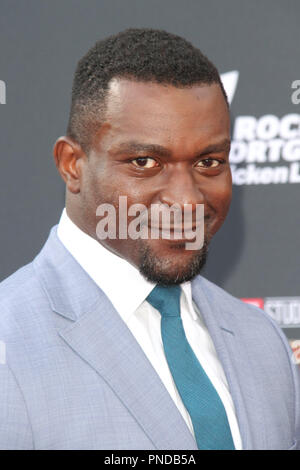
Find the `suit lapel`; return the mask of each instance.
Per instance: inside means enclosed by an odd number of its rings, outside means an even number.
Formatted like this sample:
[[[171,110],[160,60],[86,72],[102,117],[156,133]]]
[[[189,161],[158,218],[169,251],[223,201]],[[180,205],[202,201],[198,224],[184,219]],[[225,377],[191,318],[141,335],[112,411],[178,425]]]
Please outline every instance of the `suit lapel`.
[[[107,383],[136,419],[156,448],[161,449],[193,449],[197,448],[194,440],[186,425],[162,383],[140,347],[125,324],[119,317],[117,313],[106,298],[102,298],[95,310],[83,316],[70,328],[60,333],[70,347],[93,367]]]
[[[234,320],[236,312],[228,312],[223,306],[220,298],[213,299],[209,297],[207,288],[203,285],[205,280],[199,276],[193,281],[192,286],[193,298],[196,303],[208,329],[214,344],[219,359],[223,367],[235,408],[244,450],[249,450],[253,448],[258,433],[263,432],[262,426],[258,428],[253,421],[251,410],[256,409],[256,415],[259,411],[260,401],[257,395],[254,376],[255,376],[255,364],[251,364],[250,360],[245,351],[245,346]],[[257,441],[264,442],[264,437],[262,434]]]
[[[69,322],[63,322],[63,327],[59,327],[59,333],[63,340],[95,370],[107,383],[137,421],[157,449],[197,449],[196,443],[180,413],[160,379],[132,334],[101,289],[93,282],[59,241],[54,229],[48,241],[40,255],[35,260],[35,266],[46,290],[52,307],[55,312],[73,321]]]

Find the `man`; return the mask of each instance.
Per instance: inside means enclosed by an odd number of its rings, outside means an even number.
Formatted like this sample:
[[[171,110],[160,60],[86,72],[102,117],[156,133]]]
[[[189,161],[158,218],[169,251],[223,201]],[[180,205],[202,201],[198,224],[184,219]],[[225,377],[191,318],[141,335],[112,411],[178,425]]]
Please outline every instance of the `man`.
[[[0,287],[1,307],[0,336],[6,355],[0,366],[0,447],[6,449],[288,449],[297,447],[299,438],[299,386],[297,372],[291,361],[291,352],[283,334],[264,312],[239,301],[198,275],[205,262],[208,243],[225,219],[231,200],[231,177],[228,159],[230,143],[230,125],[227,99],[217,70],[201,52],[181,38],[162,31],[131,29],[97,43],[79,62],[74,80],[71,111],[67,135],[56,142],[54,152],[57,167],[66,184],[66,206],[58,226],[53,228],[44,247],[35,260],[4,281]],[[131,208],[138,203],[144,217],[137,226],[149,228],[148,236],[129,236],[129,226],[134,220]],[[101,222],[111,207],[117,219],[111,235],[106,237]],[[150,209],[155,206],[170,211],[170,224],[152,219]],[[187,209],[190,217],[184,232],[177,216]],[[186,245],[194,241],[204,224],[204,238],[198,246]],[[119,209],[126,198],[125,231],[119,225],[124,213]],[[204,220],[198,208],[204,207]],[[107,231],[113,221],[107,218]],[[170,237],[163,236],[168,228]]]

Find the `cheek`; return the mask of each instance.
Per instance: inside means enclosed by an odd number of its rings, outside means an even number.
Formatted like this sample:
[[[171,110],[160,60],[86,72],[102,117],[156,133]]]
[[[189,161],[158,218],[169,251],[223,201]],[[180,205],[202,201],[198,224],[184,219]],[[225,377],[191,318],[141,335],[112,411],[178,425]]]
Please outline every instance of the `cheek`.
[[[84,201],[85,205],[89,205],[90,209],[94,210],[98,205],[106,202],[111,203],[111,200],[114,193],[114,188],[112,182],[112,178],[104,171],[90,164],[83,176],[82,187],[82,198]]]
[[[147,208],[152,201],[153,197],[153,186],[148,182],[141,179],[134,180],[126,175],[115,175],[108,184],[106,184],[107,189],[106,194],[111,194],[111,200],[114,200],[116,205],[118,205],[120,196],[126,196],[127,200],[127,204],[128,208],[134,204],[144,204]]]
[[[115,207],[117,220],[119,216],[119,212],[120,196],[126,196],[126,203],[127,211],[134,204],[144,204],[147,208],[148,204],[148,199],[143,192],[143,188],[129,181],[120,179],[114,175],[98,176],[92,174],[86,183],[84,197],[83,196],[85,210],[96,217],[97,208],[102,204],[110,204]],[[121,207],[125,208],[123,199]],[[130,218],[127,213],[127,218],[130,219]]]
[[[229,210],[230,205],[232,196],[231,180],[227,180],[221,184],[215,185],[207,195],[206,201],[212,212],[214,214],[211,220],[210,230],[214,233],[219,230],[225,219]]]
[[[227,212],[229,208],[232,196],[232,191],[231,184],[228,183],[224,184],[213,185],[207,193],[206,196],[207,203],[219,213]]]
[[[217,204],[220,212],[226,215],[229,209],[231,201],[232,196],[232,192],[231,187],[229,188],[225,188],[222,190],[220,190],[216,196]]]

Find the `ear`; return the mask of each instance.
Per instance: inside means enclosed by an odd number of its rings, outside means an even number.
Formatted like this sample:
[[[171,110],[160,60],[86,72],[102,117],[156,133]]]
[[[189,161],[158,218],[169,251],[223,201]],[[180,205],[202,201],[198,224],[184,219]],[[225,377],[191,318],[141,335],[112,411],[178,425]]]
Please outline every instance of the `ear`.
[[[87,157],[80,145],[70,138],[65,136],[61,136],[56,142],[53,149],[53,153],[57,169],[65,182],[68,190],[73,193],[76,194],[80,192],[81,167],[83,162]]]

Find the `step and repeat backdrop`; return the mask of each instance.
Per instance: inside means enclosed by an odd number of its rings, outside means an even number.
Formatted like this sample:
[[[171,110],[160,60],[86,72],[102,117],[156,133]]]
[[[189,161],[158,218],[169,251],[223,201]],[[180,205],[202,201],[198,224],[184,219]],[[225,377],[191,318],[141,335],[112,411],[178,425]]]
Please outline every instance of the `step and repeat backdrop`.
[[[97,40],[130,27],[147,27],[160,28],[183,36],[203,51],[218,66],[231,103],[232,135],[231,163],[233,180],[233,200],[228,218],[212,243],[204,275],[234,295],[263,309],[282,327],[295,352],[294,357],[300,363],[300,89],[299,28],[300,4],[298,0],[271,0],[244,2],[237,0],[186,1],[176,0],[100,0],[28,1],[0,0],[0,140],[1,144],[0,177],[1,248],[0,280],[6,277],[35,256],[45,241],[51,227],[58,222],[64,203],[64,186],[56,171],[52,155],[52,147],[57,137],[65,133],[68,115],[73,74],[77,61]]]

